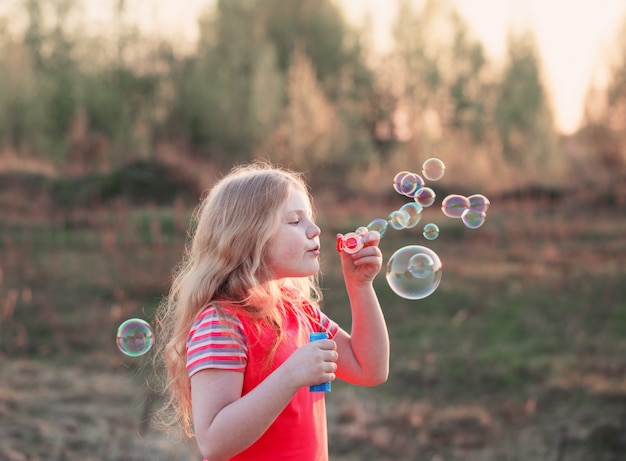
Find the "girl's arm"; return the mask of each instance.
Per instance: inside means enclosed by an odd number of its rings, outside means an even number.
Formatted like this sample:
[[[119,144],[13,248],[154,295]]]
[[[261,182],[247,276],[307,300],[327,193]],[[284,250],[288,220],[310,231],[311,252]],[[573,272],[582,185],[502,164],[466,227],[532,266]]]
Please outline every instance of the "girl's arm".
[[[350,335],[341,329],[335,338],[339,355],[337,376],[341,379],[357,385],[377,385],[387,381],[389,369],[389,341],[387,328],[383,313],[372,283],[382,266],[382,254],[378,246],[380,236],[378,232],[371,231],[363,237],[364,247],[354,254],[340,252],[341,262],[352,314],[352,326]]]
[[[322,340],[307,344],[299,348],[279,367],[262,382],[245,396],[241,396],[244,376],[242,372],[214,369],[201,370],[191,377],[191,393],[194,428],[197,443],[201,453],[208,461],[225,460],[241,452],[259,439],[301,387],[334,380],[335,376],[337,354],[335,341],[330,340]]]

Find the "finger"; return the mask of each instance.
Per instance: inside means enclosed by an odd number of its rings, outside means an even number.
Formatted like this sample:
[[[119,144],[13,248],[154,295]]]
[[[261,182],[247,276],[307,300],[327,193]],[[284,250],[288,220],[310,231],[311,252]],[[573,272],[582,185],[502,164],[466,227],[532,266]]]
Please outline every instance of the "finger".
[[[377,245],[380,241],[381,237],[379,232],[377,231],[369,231],[368,233],[363,236],[362,241],[365,247],[366,246],[373,246]]]
[[[320,349],[330,351],[335,351],[337,347],[336,343],[334,340],[328,339],[325,339],[321,340],[315,341],[315,345],[317,345]]]
[[[378,247],[365,247],[364,249],[354,255],[353,254],[353,258],[354,262],[365,259],[370,259],[372,258],[377,259],[382,258],[382,253]]]
[[[333,350],[334,351],[328,351],[326,355],[324,356],[324,360],[328,362],[336,362],[338,359],[338,354],[337,352]]]

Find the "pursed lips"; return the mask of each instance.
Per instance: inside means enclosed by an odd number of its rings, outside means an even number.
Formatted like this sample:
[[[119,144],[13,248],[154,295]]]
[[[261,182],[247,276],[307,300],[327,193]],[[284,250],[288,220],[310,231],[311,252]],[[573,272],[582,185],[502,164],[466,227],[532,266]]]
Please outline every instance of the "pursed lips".
[[[320,252],[320,247],[319,245],[307,251],[309,252],[307,253],[311,253],[315,255],[315,256],[319,256]]]

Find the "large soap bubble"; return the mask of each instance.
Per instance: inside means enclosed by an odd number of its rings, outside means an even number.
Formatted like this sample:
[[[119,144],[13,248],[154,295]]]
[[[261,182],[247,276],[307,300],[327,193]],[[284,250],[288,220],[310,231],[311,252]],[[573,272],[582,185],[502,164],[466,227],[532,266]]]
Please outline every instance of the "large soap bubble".
[[[426,247],[418,245],[411,245],[400,248],[390,258],[387,265],[386,279],[391,289],[399,296],[404,298],[413,300],[425,298],[431,294],[436,290],[440,283],[442,275],[442,264],[440,259],[436,253],[430,249]]]

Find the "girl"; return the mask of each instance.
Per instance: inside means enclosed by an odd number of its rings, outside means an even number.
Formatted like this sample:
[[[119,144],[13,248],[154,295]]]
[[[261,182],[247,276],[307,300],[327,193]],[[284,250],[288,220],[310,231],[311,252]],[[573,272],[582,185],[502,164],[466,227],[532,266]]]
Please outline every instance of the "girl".
[[[372,282],[382,266],[382,255],[378,247],[380,236],[376,231],[363,236],[364,247],[355,254],[340,253],[341,263],[352,312],[352,327],[350,335],[319,310],[320,293],[316,278],[319,271],[320,229],[315,225],[310,195],[300,175],[264,164],[237,167],[215,185],[196,210],[192,240],[158,316],[161,340],[165,339],[164,355],[171,404],[187,435],[195,435],[199,449],[206,460],[280,460],[315,461],[328,459],[324,393],[309,392],[309,386],[339,378],[354,384],[370,386],[385,382],[388,376],[389,344],[385,322]],[[308,342],[309,332],[327,331],[330,339]]]

